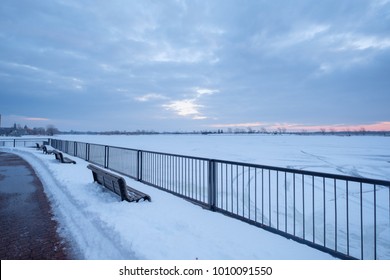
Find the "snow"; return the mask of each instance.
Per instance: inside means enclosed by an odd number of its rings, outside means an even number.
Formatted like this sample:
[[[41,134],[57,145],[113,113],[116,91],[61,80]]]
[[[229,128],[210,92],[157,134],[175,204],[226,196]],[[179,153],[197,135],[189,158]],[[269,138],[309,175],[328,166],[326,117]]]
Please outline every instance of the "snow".
[[[83,135],[58,135],[58,139],[100,144],[168,153],[234,161],[314,171],[387,180],[390,180],[390,137],[370,136],[350,136],[352,137],[314,135],[310,136],[290,135],[236,135],[232,134],[220,135],[168,135],[109,136]]]
[[[167,193],[125,177],[128,184],[152,196],[152,202],[129,203],[120,201],[118,197],[93,182],[90,170],[85,167],[89,164],[78,158],[67,156],[77,161],[76,165],[59,164],[52,156],[30,148],[10,148],[2,147],[2,151],[10,151],[23,157],[31,164],[42,181],[61,227],[61,234],[70,239],[75,245],[77,259],[150,259],[167,260],[180,259],[185,260],[198,259],[221,260],[266,259],[334,259],[330,255],[245,223],[205,209]],[[60,135],[58,139],[63,139],[187,155],[247,162],[325,172],[369,177],[390,180],[390,138],[382,137],[285,136],[249,136],[225,135],[221,136],[187,135],[118,136]]]

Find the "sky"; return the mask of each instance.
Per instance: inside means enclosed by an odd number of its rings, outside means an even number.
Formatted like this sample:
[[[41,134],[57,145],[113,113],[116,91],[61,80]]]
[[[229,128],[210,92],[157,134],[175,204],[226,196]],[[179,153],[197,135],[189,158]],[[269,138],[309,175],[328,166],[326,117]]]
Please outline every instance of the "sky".
[[[271,130],[282,127],[291,130],[347,129],[390,130],[390,0],[267,1],[263,0],[190,0],[143,1],[129,0],[95,1],[51,0],[3,0],[0,9],[0,111],[3,127],[16,124],[38,127],[53,125],[62,131],[77,130],[88,131],[127,130],[181,131],[246,128]]]

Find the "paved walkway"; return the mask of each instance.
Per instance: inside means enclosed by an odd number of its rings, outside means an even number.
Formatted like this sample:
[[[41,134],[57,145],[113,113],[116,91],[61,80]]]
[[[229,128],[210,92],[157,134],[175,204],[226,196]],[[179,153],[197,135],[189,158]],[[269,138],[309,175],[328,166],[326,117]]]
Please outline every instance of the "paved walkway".
[[[15,154],[0,152],[0,259],[4,260],[8,259],[19,260],[24,259],[31,260],[35,259],[46,260],[62,260],[71,258],[70,247],[68,243],[61,239],[57,232],[57,222],[53,219],[51,208],[47,198],[44,193],[42,184],[29,164],[24,160]]]

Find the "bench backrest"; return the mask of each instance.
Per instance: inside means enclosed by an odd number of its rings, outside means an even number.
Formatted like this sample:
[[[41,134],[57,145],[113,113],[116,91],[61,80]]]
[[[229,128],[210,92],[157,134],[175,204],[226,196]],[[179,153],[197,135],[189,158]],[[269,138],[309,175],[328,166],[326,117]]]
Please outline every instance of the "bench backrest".
[[[125,179],[120,176],[110,173],[104,170],[93,165],[90,164],[86,167],[91,170],[93,174],[94,181],[104,186],[113,192],[121,196],[122,200],[127,200],[126,189],[126,183]]]
[[[59,160],[60,160],[59,156],[59,152],[57,151],[52,152],[54,153],[56,159]]]
[[[48,152],[46,145],[43,145],[42,148],[43,152],[46,153]]]
[[[64,159],[64,157],[61,152],[55,151],[53,152],[56,158],[56,160],[58,160],[62,162]]]

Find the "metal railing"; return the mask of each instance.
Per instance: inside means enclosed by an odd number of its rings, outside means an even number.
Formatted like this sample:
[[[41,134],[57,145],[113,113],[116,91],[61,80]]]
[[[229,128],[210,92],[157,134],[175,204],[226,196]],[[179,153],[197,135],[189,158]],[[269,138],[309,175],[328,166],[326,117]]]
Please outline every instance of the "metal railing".
[[[187,199],[204,207],[241,220],[305,244],[344,259],[390,259],[390,181],[378,180],[260,165],[163,153],[63,140],[51,139],[50,144],[56,149],[128,176],[147,184]]]
[[[36,147],[36,143],[40,144],[38,145],[48,144],[49,142],[49,138],[0,138],[0,147]]]

